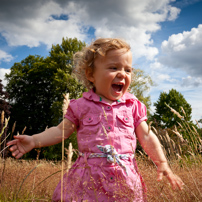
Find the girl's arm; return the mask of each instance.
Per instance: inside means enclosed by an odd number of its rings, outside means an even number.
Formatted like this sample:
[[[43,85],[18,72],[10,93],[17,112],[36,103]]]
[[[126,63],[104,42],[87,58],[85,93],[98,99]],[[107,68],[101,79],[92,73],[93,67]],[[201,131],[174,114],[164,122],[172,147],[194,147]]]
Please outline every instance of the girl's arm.
[[[180,178],[178,176],[174,175],[169,166],[166,158],[161,147],[161,145],[156,135],[150,130],[149,134],[148,131],[148,126],[146,122],[144,121],[137,126],[137,127],[135,132],[140,143],[145,151],[150,157],[157,166],[158,168],[157,173],[158,171],[158,175],[157,179],[158,181],[162,180],[163,175],[167,177],[173,189],[176,189],[177,187],[181,190],[184,184]]]
[[[64,139],[66,139],[75,131],[76,127],[72,122],[67,119],[64,119],[58,126],[50,128],[41,133],[34,135],[31,136],[25,135],[14,136],[15,140],[8,142],[7,145],[10,146],[10,150],[15,158],[19,158],[23,156],[26,153],[30,151],[34,148],[37,148],[44,147],[56,144],[61,142],[62,141],[63,131],[64,133]]]

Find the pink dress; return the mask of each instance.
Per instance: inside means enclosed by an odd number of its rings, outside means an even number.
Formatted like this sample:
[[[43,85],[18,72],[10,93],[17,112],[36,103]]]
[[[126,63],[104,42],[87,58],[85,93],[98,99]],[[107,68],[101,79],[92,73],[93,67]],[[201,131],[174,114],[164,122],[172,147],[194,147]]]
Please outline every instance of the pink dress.
[[[74,201],[79,202],[83,201],[94,202],[133,202],[146,201],[145,194],[145,187],[141,177],[138,172],[136,162],[134,157],[136,146],[136,137],[134,131],[135,129],[141,122],[146,120],[146,109],[145,105],[138,101],[136,97],[128,93],[127,93],[119,100],[110,104],[104,101],[91,90],[88,92],[83,94],[83,97],[76,100],[71,100],[67,113],[65,117],[77,125],[77,138],[80,155],[68,173],[64,175],[63,181],[64,183],[63,198],[65,202],[70,202]],[[55,201],[61,201],[61,181],[55,189],[52,200]]]

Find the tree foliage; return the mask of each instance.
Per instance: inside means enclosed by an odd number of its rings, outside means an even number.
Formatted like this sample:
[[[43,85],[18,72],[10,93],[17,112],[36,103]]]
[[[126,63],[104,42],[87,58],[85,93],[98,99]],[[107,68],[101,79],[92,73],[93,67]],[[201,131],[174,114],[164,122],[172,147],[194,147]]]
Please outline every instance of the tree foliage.
[[[170,93],[163,92],[161,93],[159,98],[157,102],[154,103],[155,108],[156,106],[156,111],[151,117],[153,120],[157,122],[158,126],[165,128],[170,128],[177,124],[177,122],[180,122],[180,118],[169,109],[166,105],[166,104],[178,112],[181,113],[182,116],[185,116],[185,115],[182,110],[186,113],[186,117],[185,117],[187,121],[190,121],[191,120],[191,116],[192,110],[191,106],[185,99],[182,94],[175,90],[176,89],[172,89],[168,92]]]
[[[144,71],[139,69],[133,69],[132,80],[130,87],[130,92],[135,95],[138,99],[146,105],[147,109],[147,115],[150,116],[150,112],[151,100],[149,95],[145,96],[145,92],[146,92],[151,88],[149,87],[154,85],[154,83],[149,75],[146,75]]]
[[[61,45],[57,44],[52,46],[49,57],[44,58],[37,55],[36,56],[30,55],[19,63],[15,63],[11,68],[10,73],[6,75],[7,83],[6,89],[10,96],[9,100],[12,106],[11,115],[11,122],[17,122],[16,127],[17,131],[21,132],[26,125],[26,134],[32,135],[43,131],[46,127],[50,127],[58,124],[62,119],[62,110],[63,94],[69,93],[71,99],[80,97],[85,90],[85,89],[72,75],[72,69],[73,63],[72,59],[74,53],[82,49],[86,44],[76,39],[64,39],[63,37]]]
[[[2,83],[2,80],[0,80],[0,110],[1,114],[3,110],[4,111],[4,115],[7,119],[10,114],[10,109],[11,107],[7,100],[8,100],[9,96],[8,92],[7,91],[6,92]]]

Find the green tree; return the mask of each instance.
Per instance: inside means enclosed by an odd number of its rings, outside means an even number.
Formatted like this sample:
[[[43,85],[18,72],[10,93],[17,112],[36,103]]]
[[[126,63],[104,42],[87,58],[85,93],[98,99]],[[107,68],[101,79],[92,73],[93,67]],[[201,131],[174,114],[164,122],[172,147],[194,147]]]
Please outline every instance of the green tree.
[[[63,37],[61,45],[57,44],[52,46],[49,56],[45,58],[38,56],[34,56],[30,55],[19,63],[15,63],[11,68],[11,72],[6,75],[7,83],[6,89],[10,96],[9,99],[12,107],[11,112],[11,123],[17,121],[16,128],[20,133],[26,125],[26,134],[31,135],[43,131],[46,127],[50,127],[58,124],[62,119],[62,110],[63,94],[69,93],[71,99],[80,97],[85,90],[85,88],[72,76],[73,54],[84,47],[86,44],[76,39],[64,39]],[[55,156],[50,156],[47,151],[50,149],[46,148],[42,152],[42,156],[58,159],[60,154],[52,154]],[[54,151],[58,150],[61,151],[57,144]],[[50,150],[53,150],[53,146]]]
[[[10,109],[11,107],[7,100],[8,100],[9,96],[8,92],[7,91],[6,92],[2,83],[2,80],[0,80],[0,112],[2,113],[3,110],[4,112],[4,117],[8,118],[10,114]]]
[[[169,109],[166,105],[166,104],[178,112],[183,116],[185,116],[182,110],[182,107],[186,114],[186,120],[189,121],[191,120],[191,116],[192,110],[191,106],[185,99],[182,94],[175,90],[176,89],[172,89],[168,92],[170,93],[162,92],[161,91],[160,96],[157,102],[154,103],[155,108],[156,106],[156,110],[155,112],[151,117],[153,120],[157,122],[158,126],[165,128],[170,128],[177,124],[177,122],[180,122],[180,118]]]
[[[144,103],[147,108],[147,115],[150,116],[150,114],[151,100],[149,95],[145,96],[145,92],[147,92],[150,88],[150,86],[154,86],[155,85],[150,76],[145,74],[146,73],[142,70],[138,69],[133,69],[132,80],[130,87],[130,93],[134,94],[140,101]]]

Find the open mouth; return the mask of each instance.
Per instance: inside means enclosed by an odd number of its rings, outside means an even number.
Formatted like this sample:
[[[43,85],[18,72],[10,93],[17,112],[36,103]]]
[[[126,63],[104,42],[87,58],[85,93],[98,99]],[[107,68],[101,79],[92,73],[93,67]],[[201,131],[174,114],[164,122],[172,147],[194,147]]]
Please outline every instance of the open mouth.
[[[117,92],[121,92],[121,91],[123,88],[123,84],[112,84],[112,86],[113,90]]]

